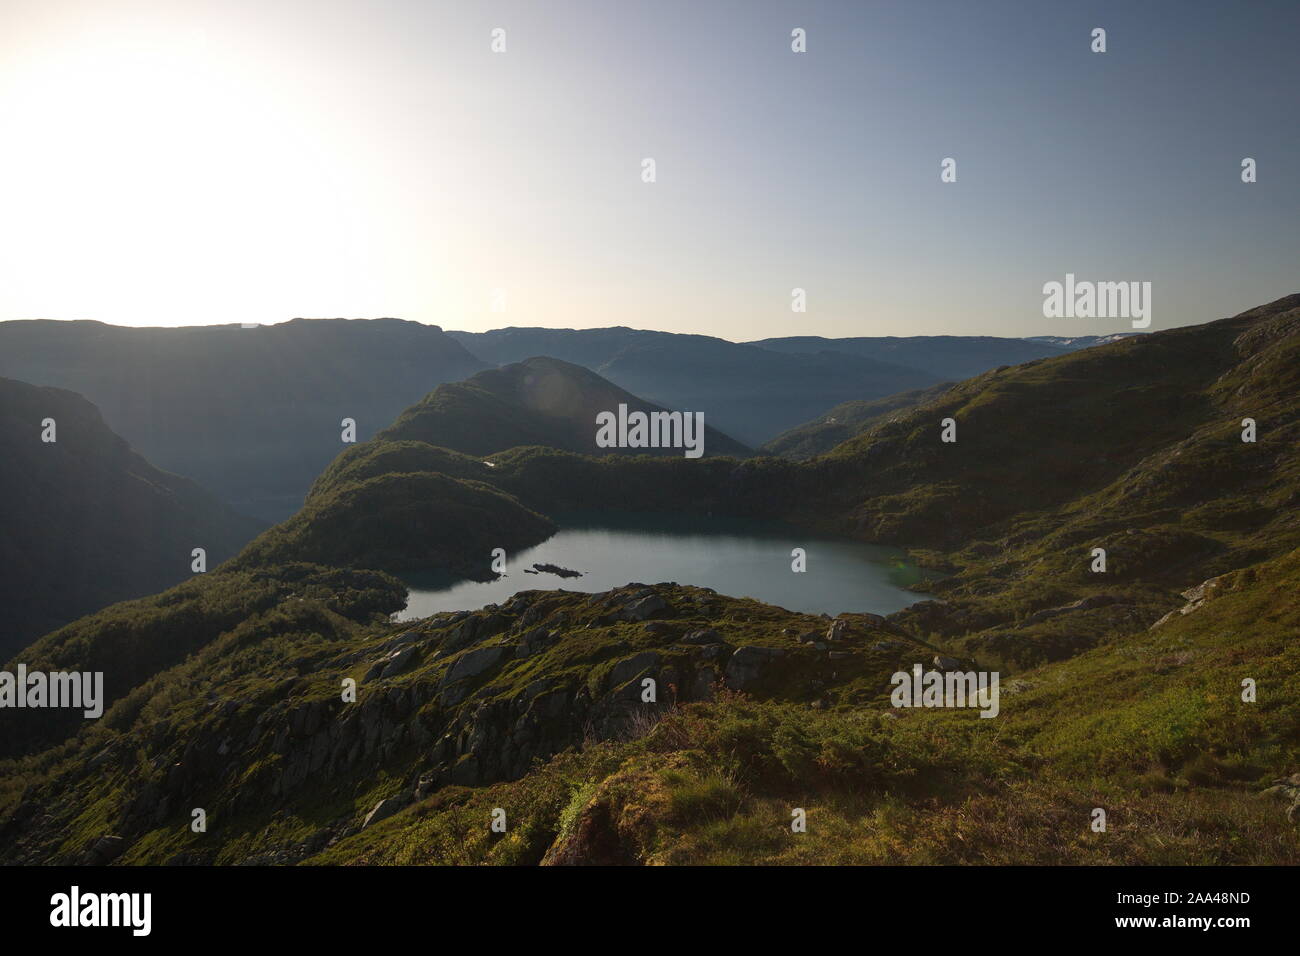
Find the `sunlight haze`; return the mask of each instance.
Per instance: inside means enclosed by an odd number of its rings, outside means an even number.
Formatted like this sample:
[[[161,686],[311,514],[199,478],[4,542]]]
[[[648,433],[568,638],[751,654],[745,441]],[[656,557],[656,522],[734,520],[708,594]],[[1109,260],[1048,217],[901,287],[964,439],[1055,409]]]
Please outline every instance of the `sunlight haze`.
[[[1197,5],[1099,4],[1077,13],[1030,4],[688,4],[325,2],[38,2],[7,0],[0,16],[0,320],[48,318],[159,326],[388,315],[472,331],[507,326],[627,326],[751,339],[775,335],[1078,334],[1126,331],[1124,321],[1044,319],[1041,285],[1065,275],[1153,282],[1155,329],[1208,320],[1295,290],[1296,69],[1286,30],[1203,33]],[[1095,57],[1086,43],[1095,20],[1109,27],[1112,51]],[[1259,183],[1240,183],[1240,157],[1258,158]],[[808,30],[808,53],[790,53],[790,29]],[[939,162],[957,158],[958,182],[940,184]],[[807,314],[789,311],[794,287],[807,289]],[[490,51],[493,28],[506,29],[507,52]],[[640,181],[644,157],[656,159],[657,182]],[[496,289],[505,290],[505,312],[491,311]],[[1295,24],[1295,8],[1277,7],[1279,20]],[[1077,54],[1059,56],[1061,34]]]

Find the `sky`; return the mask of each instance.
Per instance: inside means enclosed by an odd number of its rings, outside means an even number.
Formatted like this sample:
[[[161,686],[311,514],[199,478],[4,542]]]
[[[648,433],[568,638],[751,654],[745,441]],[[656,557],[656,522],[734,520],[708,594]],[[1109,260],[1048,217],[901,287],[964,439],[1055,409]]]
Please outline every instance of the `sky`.
[[[1065,279],[1151,282],[1151,330],[1214,320],[1300,290],[1300,57],[1300,2],[774,2],[382,0],[0,0],[0,320],[46,318],[167,326],[327,317],[400,317],[472,332],[507,326],[594,327],[619,325],[747,340],[780,335],[1077,335],[1128,331],[1128,318],[1044,318],[1044,283]],[[1256,159],[1257,182],[1241,182],[1242,158]],[[956,182],[941,182],[940,162],[956,160]],[[1095,27],[1106,29],[1106,53],[1091,52]],[[806,31],[806,53],[791,51],[793,29]],[[791,311],[793,289],[804,289],[806,312]],[[643,160],[654,159],[655,182],[643,182]],[[504,30],[505,52],[492,51],[495,29]]]

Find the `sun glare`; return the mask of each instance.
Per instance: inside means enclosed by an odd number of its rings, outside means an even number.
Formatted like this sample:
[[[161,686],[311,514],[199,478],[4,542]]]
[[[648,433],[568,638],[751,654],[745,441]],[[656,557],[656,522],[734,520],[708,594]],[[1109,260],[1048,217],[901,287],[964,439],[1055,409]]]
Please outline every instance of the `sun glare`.
[[[0,71],[0,127],[7,140],[0,159],[0,280],[7,284],[8,318],[91,318],[121,324],[190,324],[203,322],[278,321],[319,308],[331,316],[375,305],[363,243],[366,224],[357,222],[349,202],[348,147],[320,129],[314,107],[268,65],[248,61],[248,50],[224,46],[193,30],[181,36],[148,29],[98,29],[10,59]]]

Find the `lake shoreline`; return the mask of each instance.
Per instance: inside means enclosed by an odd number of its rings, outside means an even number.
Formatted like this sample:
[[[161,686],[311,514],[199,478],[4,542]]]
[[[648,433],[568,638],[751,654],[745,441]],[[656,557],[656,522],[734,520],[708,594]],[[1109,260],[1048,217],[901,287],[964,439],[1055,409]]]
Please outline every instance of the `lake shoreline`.
[[[598,593],[638,581],[668,581],[705,587],[736,597],[748,597],[797,612],[890,614],[927,598],[911,587],[930,576],[898,549],[810,532],[782,522],[730,517],[624,512],[572,512],[554,516],[561,529],[540,544],[506,555],[504,572],[477,582],[445,571],[411,572],[399,576],[408,587],[407,605],[393,619],[414,620],[445,611],[473,610],[504,601],[521,591],[558,590]],[[551,566],[571,573],[564,576],[534,570]]]

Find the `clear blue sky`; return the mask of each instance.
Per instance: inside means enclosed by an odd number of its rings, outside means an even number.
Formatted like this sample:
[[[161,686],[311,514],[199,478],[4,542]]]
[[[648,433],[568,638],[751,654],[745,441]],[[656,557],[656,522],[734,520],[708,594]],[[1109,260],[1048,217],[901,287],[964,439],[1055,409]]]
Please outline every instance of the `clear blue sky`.
[[[90,318],[141,326],[284,320],[296,316],[396,316],[472,330],[512,325],[587,327],[618,324],[746,339],[773,335],[1078,334],[1126,330],[1125,320],[1044,319],[1041,286],[1070,272],[1083,279],[1152,281],[1154,329],[1207,321],[1300,289],[1300,2],[1078,2],[533,2],[402,0],[4,0],[0,23],[0,318]],[[808,313],[790,313],[791,288],[807,289]],[[1107,29],[1107,53],[1089,52],[1092,28]],[[941,184],[939,162],[956,158],[958,182]],[[1240,161],[1257,159],[1259,182],[1241,183]],[[808,53],[790,52],[792,28],[806,29]],[[641,182],[642,158],[656,159],[657,183]],[[494,27],[506,29],[506,53],[490,52]],[[505,290],[505,313],[491,312],[493,289]]]

